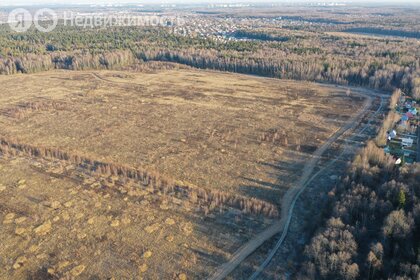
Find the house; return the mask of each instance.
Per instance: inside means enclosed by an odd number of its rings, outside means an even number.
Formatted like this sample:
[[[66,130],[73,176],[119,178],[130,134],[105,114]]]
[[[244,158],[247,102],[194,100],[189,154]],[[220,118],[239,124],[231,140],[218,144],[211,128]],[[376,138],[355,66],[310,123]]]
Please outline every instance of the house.
[[[411,138],[401,138],[403,148],[404,147],[412,147],[413,143],[413,139]]]
[[[408,112],[404,115],[407,116],[408,119],[413,119],[414,117],[414,115],[410,112]]]
[[[395,130],[391,130],[393,131],[388,131],[387,134],[388,138],[387,136],[388,140],[394,139],[395,138],[397,134]]]
[[[397,127],[399,130],[406,130],[408,125],[408,122],[406,121],[400,120],[402,121],[398,122]]]

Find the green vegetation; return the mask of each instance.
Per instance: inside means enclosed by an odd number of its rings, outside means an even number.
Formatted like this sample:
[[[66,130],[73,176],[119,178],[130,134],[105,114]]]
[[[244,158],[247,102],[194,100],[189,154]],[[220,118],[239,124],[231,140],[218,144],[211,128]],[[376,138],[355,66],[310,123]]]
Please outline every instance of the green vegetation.
[[[409,40],[403,44],[398,40],[359,37],[355,45],[355,39],[315,32],[293,31],[276,31],[274,35],[270,35],[270,30],[265,34],[266,38],[290,38],[290,40],[279,42],[275,40],[267,41],[222,41],[177,35],[164,28],[146,28],[116,27],[104,29],[85,29],[66,26],[61,26],[51,33],[43,33],[33,30],[21,34],[13,33],[4,27],[0,28],[0,74],[12,74],[18,72],[28,73],[52,69],[109,69],[126,66],[141,61],[168,61],[203,68],[281,78],[365,86],[386,90],[400,88],[405,92],[412,93],[417,99],[420,95],[420,85],[419,62],[420,52],[416,43]]]

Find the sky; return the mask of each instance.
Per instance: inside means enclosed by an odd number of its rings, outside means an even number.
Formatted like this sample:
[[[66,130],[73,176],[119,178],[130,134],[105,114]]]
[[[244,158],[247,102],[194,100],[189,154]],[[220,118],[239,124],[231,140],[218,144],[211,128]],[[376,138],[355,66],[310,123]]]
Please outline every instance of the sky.
[[[397,3],[401,3],[420,4],[420,0],[0,0],[0,6],[17,5],[38,5],[42,4],[46,5],[53,4],[136,4],[151,4],[174,3],[200,3],[204,2],[206,3],[215,2],[219,3],[222,2],[226,3],[231,2],[286,2],[290,3],[297,2],[332,2],[343,3],[341,2],[349,3],[353,2],[357,3],[390,3],[394,2]]]
[[[205,3],[214,2],[289,2],[289,3],[298,1],[294,0],[218,0],[214,1],[210,0],[0,0],[0,6],[13,5],[22,5],[45,4],[102,4],[106,3],[115,4],[126,4],[130,3],[147,4],[176,3],[196,3],[207,2]],[[338,2],[336,3],[345,2],[353,2],[376,3],[380,3],[382,2],[387,3],[391,2],[402,3],[419,3],[420,5],[420,0],[311,0],[297,0],[300,2]]]

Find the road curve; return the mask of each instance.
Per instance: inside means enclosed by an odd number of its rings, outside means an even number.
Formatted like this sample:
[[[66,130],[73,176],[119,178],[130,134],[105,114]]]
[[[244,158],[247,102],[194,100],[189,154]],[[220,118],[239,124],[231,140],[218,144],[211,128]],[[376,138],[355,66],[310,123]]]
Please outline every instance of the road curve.
[[[283,233],[279,240],[276,243],[274,247],[267,256],[263,263],[258,267],[248,280],[255,280],[260,274],[268,265],[271,261],[281,246],[284,241],[288,231],[289,224],[283,229]],[[311,177],[305,184],[303,188],[299,191],[295,198],[296,202],[302,193],[305,189],[315,178],[326,170],[330,168],[336,162],[340,159],[347,150],[348,144],[346,144],[343,150],[336,158],[331,160],[326,166],[319,170],[314,174]],[[383,101],[384,101],[382,96],[380,96],[380,100],[381,100],[380,104],[377,109],[373,115],[375,116],[382,110],[383,106]],[[369,119],[368,124],[358,132],[356,136],[360,136],[369,126],[371,122],[371,119]],[[291,216],[293,212],[294,207],[290,208]]]
[[[291,221],[294,207],[299,196],[304,190],[311,175],[315,167],[324,153],[337,139],[347,131],[355,128],[360,122],[372,104],[373,96],[382,96],[373,93],[367,94],[365,89],[357,89],[353,92],[366,98],[366,99],[361,110],[347,122],[347,124],[334,133],[328,140],[311,155],[311,159],[306,163],[303,169],[304,171],[298,182],[291,188],[290,188],[282,199],[281,218],[272,225],[257,235],[242,246],[235,252],[230,260],[218,268],[213,275],[208,278],[208,280],[221,280],[228,276],[235,268],[266,241],[282,231],[282,234],[274,249],[268,257],[271,259],[270,255],[275,253],[285,238]]]

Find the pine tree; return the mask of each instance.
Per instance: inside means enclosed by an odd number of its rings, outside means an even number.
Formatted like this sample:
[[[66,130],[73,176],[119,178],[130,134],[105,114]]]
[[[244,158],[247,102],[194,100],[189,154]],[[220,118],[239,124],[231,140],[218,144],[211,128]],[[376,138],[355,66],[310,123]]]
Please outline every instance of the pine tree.
[[[402,190],[399,191],[398,200],[399,206],[400,208],[404,208],[406,203],[406,196],[404,191]]]

